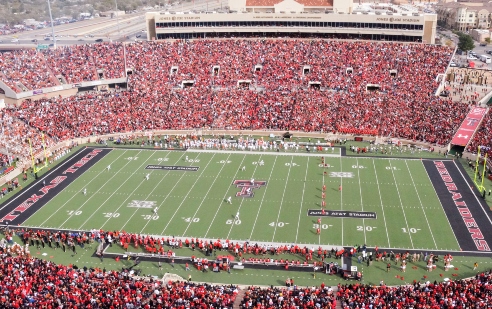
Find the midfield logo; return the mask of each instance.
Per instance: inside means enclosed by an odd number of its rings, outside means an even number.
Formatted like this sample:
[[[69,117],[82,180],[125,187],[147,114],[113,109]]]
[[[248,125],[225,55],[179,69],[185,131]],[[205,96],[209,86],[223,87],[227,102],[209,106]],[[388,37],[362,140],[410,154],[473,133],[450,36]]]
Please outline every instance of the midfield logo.
[[[258,189],[262,187],[262,186],[266,186],[267,182],[265,181],[257,181],[255,180],[253,184],[250,180],[236,180],[232,183],[238,188],[242,190],[236,193],[236,197],[250,198],[254,197],[254,193],[253,189]]]

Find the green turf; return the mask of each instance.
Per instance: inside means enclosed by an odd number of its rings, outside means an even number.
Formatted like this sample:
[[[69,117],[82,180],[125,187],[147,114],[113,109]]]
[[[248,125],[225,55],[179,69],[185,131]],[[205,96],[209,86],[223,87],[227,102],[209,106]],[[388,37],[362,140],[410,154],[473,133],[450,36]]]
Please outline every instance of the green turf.
[[[86,230],[92,229],[117,230],[146,234],[206,238],[337,246],[363,244],[373,246],[397,248],[459,250],[457,242],[421,160],[350,157],[326,157],[328,175],[324,176],[320,156],[276,155],[269,153],[218,153],[158,151],[143,149],[121,149],[115,148],[21,225]],[[375,211],[378,219],[322,218],[321,235],[316,234],[317,217],[307,217],[307,209],[320,209],[322,183],[327,185],[326,200],[328,210]],[[253,198],[234,197],[239,189],[232,185],[234,180],[268,181],[266,186],[256,190]],[[144,169],[149,164],[198,166],[199,170],[195,172],[152,170]],[[155,215],[152,209],[129,207],[133,200],[155,202],[159,212]],[[332,172],[351,173],[351,177],[329,177]],[[228,196],[232,196],[232,206],[225,202]],[[87,188],[87,197],[82,194],[83,188]],[[145,174],[150,174],[150,181],[145,180]],[[239,211],[239,221],[233,217]],[[337,191],[340,184],[343,188],[342,192]],[[241,166],[246,166],[246,171],[241,171]],[[111,164],[111,171],[105,170]]]

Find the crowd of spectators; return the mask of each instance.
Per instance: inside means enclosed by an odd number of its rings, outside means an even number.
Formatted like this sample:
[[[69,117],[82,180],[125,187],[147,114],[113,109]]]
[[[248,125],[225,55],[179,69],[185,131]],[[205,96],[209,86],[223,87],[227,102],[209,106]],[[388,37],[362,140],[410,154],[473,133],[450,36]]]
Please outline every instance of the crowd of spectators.
[[[485,156],[486,153],[490,159],[492,153],[492,117],[490,111],[485,115],[480,127],[471,140],[466,150],[471,153],[477,154],[478,150],[478,147],[481,147],[481,155]]]
[[[341,303],[341,308],[488,308],[492,302],[492,292],[491,288],[492,280],[492,270],[487,272],[477,274],[474,278],[453,281],[451,280],[440,283],[436,282],[427,282],[424,284],[415,281],[413,285],[391,287],[386,285],[382,281],[379,287],[360,284],[354,284],[338,285],[337,298]]]
[[[0,62],[1,72],[0,77],[4,83],[14,91],[19,92],[44,88],[59,85],[58,81],[52,73],[46,62],[45,57],[34,49],[23,49],[14,51],[0,53]]]
[[[318,40],[202,40],[191,42],[184,41],[131,43],[124,48],[121,44],[104,44],[66,47],[45,53],[46,62],[56,75],[61,74],[70,82],[99,79],[97,70],[103,70],[105,79],[125,76],[124,58],[128,59],[126,67],[132,74],[128,76],[128,90],[115,93],[85,93],[72,97],[26,101],[14,114],[31,125],[59,139],[90,136],[96,134],[155,129],[188,129],[201,128],[294,130],[391,136],[443,145],[449,141],[469,109],[468,105],[433,96],[437,88],[436,75],[445,71],[452,50],[442,46],[377,42],[325,41]]]
[[[157,239],[140,235],[96,230],[85,233],[76,232],[15,229],[4,230],[5,237],[0,242],[0,300],[4,308],[20,308],[24,307],[47,308],[106,308],[112,307],[117,308],[129,304],[134,308],[166,308],[175,306],[209,308],[232,308],[239,289],[235,286],[196,284],[191,281],[191,272],[188,282],[167,282],[147,277],[137,277],[130,267],[119,271],[109,271],[84,267],[80,269],[75,265],[65,266],[31,257],[31,250],[47,247],[76,252],[73,248],[111,241],[140,243],[144,246],[149,246],[151,242],[162,243],[174,247],[201,243],[199,239],[186,240],[183,245],[173,239]],[[474,278],[458,280],[447,279],[442,282],[429,282],[423,283],[415,281],[410,285],[394,286],[390,287],[381,282],[379,286],[358,283],[352,284],[340,284],[336,287],[327,286],[323,283],[319,286],[301,288],[295,285],[292,278],[286,281],[287,287],[248,287],[239,303],[239,308],[335,308],[339,301],[341,308],[486,308],[492,301],[492,271],[478,273]],[[218,240],[210,244],[215,248],[236,247],[228,242]],[[307,248],[293,247],[284,247],[293,254]],[[22,241],[21,245],[15,242],[14,232]],[[398,254],[394,260],[398,263]]]
[[[295,285],[289,288],[281,288],[275,287],[263,288],[251,286],[247,290],[240,304],[240,308],[244,309],[253,308],[305,308],[332,309],[336,308],[336,294],[331,287],[327,286],[323,283],[320,287],[310,287],[302,288],[295,286]],[[289,280],[288,285],[293,285],[293,283]]]
[[[10,109],[2,109],[0,112],[0,123],[1,127],[0,142],[0,151],[2,152],[3,156],[1,160],[3,166],[8,163],[12,163],[17,160],[25,158],[30,156],[31,150],[35,155],[43,150],[43,141],[45,149],[56,144],[51,137],[46,135],[42,135],[39,130],[31,126],[15,117]]]

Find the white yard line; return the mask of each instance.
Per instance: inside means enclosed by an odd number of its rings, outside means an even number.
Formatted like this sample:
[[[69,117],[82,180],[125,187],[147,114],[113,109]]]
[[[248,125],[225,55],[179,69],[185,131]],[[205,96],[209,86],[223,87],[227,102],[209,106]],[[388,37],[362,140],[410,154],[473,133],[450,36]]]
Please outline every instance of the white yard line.
[[[158,212],[164,204],[167,199],[171,194],[176,187],[184,177],[186,174],[184,171],[179,178],[174,184],[174,186],[170,189],[165,197],[161,202],[158,207]],[[152,221],[152,217],[150,217],[142,229],[140,233],[142,234],[146,226]],[[186,152],[182,152],[184,153],[181,155],[176,163],[180,161],[184,154],[186,154]],[[195,159],[199,157],[199,155],[195,158]],[[191,162],[189,163],[193,163],[195,162]],[[164,175],[167,176],[167,175],[168,174]]]
[[[160,176],[160,179],[151,191],[145,198],[145,200],[149,200],[148,199],[157,188],[162,181],[166,178],[170,171],[169,170],[162,176]],[[146,180],[140,183],[134,190],[114,212],[118,212],[118,211],[126,202],[133,194],[141,184],[149,182]],[[135,208],[134,212],[121,228],[118,230],[125,230],[124,228],[131,220],[135,215],[138,212],[139,208]],[[178,163],[185,153],[186,152],[182,152],[181,156],[178,159],[175,164]],[[109,217],[106,221],[101,228],[107,224],[108,222],[112,217]],[[170,153],[169,151],[164,158],[168,158],[167,157]],[[152,173],[156,170],[151,170],[150,175],[152,175]]]
[[[260,206],[257,212],[257,214],[254,223],[252,227],[250,237],[247,239],[249,240],[251,239],[260,213],[268,188],[269,188],[268,183],[269,183],[275,167],[276,161],[278,157],[275,157],[275,159],[269,176],[267,181],[267,185],[265,189],[265,192],[260,203]]]
[[[288,182],[291,169],[292,169],[292,165],[293,157],[292,155],[287,176],[287,180],[285,182],[284,188],[281,201],[280,206],[278,213],[277,219],[274,228],[274,232],[272,238],[272,242],[273,242],[275,237],[276,231],[278,224],[280,215],[284,200]]]
[[[376,178],[376,182],[378,187],[378,191],[380,200],[383,217],[385,226],[385,230],[387,235],[388,245],[389,248],[391,248],[389,235],[388,231],[388,227],[386,221],[385,215],[383,202],[382,199],[381,192],[378,179],[377,172],[375,165],[374,159],[372,159],[373,166]]]
[[[318,156],[333,157],[341,157],[341,151],[337,154],[318,152],[302,153],[290,152],[256,151],[248,151],[236,150],[238,151],[230,150],[223,150],[217,151],[219,150],[199,149],[192,149],[188,148],[186,152],[194,152],[217,153],[221,153],[244,154],[250,154],[284,156],[313,156],[320,157]]]
[[[340,191],[340,210],[343,210],[343,186],[342,187],[343,181],[343,177],[340,177],[340,185],[342,188],[342,190],[338,190]],[[344,243],[344,219],[342,218],[340,218],[341,222],[341,240],[342,246]],[[342,158],[340,155],[340,170],[341,174],[343,172],[342,165]]]
[[[210,230],[210,229],[215,221],[216,217],[220,210],[222,205],[223,205],[227,195],[228,195],[229,189],[230,188],[227,188],[224,195],[210,224],[206,232],[204,237],[206,238]],[[244,160],[246,157],[246,155],[244,155],[240,164],[239,165],[238,169],[237,169],[235,174],[232,179],[234,181],[240,169],[243,165]]]
[[[360,176],[360,169],[358,159],[356,159],[356,163],[358,167],[357,169],[358,173],[358,178],[360,194],[360,204],[363,212],[364,210],[364,205],[362,195],[362,190]],[[366,244],[367,243],[367,239],[365,223],[365,219],[364,218],[362,219],[363,223],[364,243]]]
[[[429,230],[431,234],[434,245],[434,248],[438,248],[430,225],[425,211],[424,206],[421,199],[412,175],[409,167],[407,161],[405,161],[406,167],[407,165],[408,172],[412,181],[414,187],[418,197],[422,210],[424,214],[425,219],[429,228]],[[425,167],[424,168],[425,170]]]
[[[388,162],[390,166],[394,181],[395,187],[396,187],[398,196],[402,210],[405,221],[406,226],[407,230],[406,230],[409,236],[411,242],[412,248],[413,250],[414,248],[413,241],[411,233],[409,227],[402,201],[398,186],[398,184],[395,177],[394,172],[393,166],[391,164],[391,160],[388,160]]]
[[[61,210],[75,197],[81,193],[83,189],[81,189],[74,195],[70,198],[62,205],[55,211],[44,221],[39,225],[42,226],[56,214]],[[57,195],[61,193],[66,191],[73,183],[75,183],[76,178],[64,189],[55,195],[51,200],[55,199]],[[84,184],[84,188],[94,180],[101,174],[107,170],[104,169],[100,172],[94,177],[86,184]],[[119,156],[114,160],[110,163],[112,164],[127,152],[127,150],[126,150]],[[38,211],[42,209],[43,208],[39,208],[31,217]]]
[[[224,163],[217,174],[206,193],[203,197],[201,202],[196,209],[196,210],[191,219],[182,236],[184,237],[188,229],[193,222],[193,220],[203,204],[207,197],[211,189],[221,173],[223,169],[226,165],[226,163]],[[231,154],[229,154],[226,160],[227,161],[230,157]]]
[[[308,156],[306,170],[303,187],[301,200],[299,209],[298,222],[296,233],[295,242],[293,243],[297,243],[298,236],[300,224],[300,219],[302,211],[303,206],[304,196],[307,178],[309,167],[309,160],[310,158]],[[324,173],[324,171],[322,171],[322,176]]]
[[[239,219],[234,218],[232,221],[232,223],[228,233],[226,239],[229,239],[230,234],[237,220],[242,221]],[[259,165],[260,164],[256,164],[251,178],[254,178],[254,175]],[[244,197],[240,203],[237,212],[240,213],[240,210],[244,201]],[[260,161],[262,157],[262,153],[260,153],[260,158],[259,156],[258,162]]]
[[[453,231],[453,236],[455,236],[456,243],[459,247],[460,246],[459,242],[454,231],[445,211],[444,210],[444,206],[443,206],[441,201],[433,184],[432,185],[432,181],[430,178],[429,174],[428,174],[424,164],[423,165],[423,161],[421,159],[421,164],[422,164],[430,182],[438,200],[441,206],[441,210],[443,211],[444,215],[446,218],[450,227],[451,231]],[[437,247],[436,248],[437,250]]]
[[[144,165],[145,165],[148,160],[150,160],[155,153],[150,156],[129,176],[126,179],[119,187],[115,189],[113,193],[96,209],[82,224],[79,228],[80,229],[100,210],[112,197],[114,194],[118,193],[120,188],[129,180],[130,180],[135,173]],[[111,179],[115,177],[118,173],[115,173],[111,178]],[[125,166],[132,161],[130,161],[130,159],[129,161]],[[88,202],[87,200],[84,204]]]
[[[91,194],[87,200],[79,207],[74,211],[74,213],[77,211],[81,210],[83,206],[89,202],[106,184],[118,174],[118,171],[101,186],[99,188],[95,193]],[[57,228],[62,228],[65,223],[70,219],[74,216],[73,215],[69,215],[69,217]],[[128,162],[123,166],[119,169],[121,170],[132,161],[128,160]],[[107,169],[103,169],[104,172]],[[92,217],[93,213],[92,215],[89,217]],[[98,174],[99,175],[102,173]]]
[[[161,234],[165,233],[164,232],[172,221],[175,216],[178,212],[186,200],[188,196],[198,182],[201,177],[208,166],[213,160],[213,159],[217,153],[218,152],[215,152],[206,165],[202,170],[202,171],[199,176],[198,176],[188,192],[181,202],[180,204],[170,219],[162,231]]]

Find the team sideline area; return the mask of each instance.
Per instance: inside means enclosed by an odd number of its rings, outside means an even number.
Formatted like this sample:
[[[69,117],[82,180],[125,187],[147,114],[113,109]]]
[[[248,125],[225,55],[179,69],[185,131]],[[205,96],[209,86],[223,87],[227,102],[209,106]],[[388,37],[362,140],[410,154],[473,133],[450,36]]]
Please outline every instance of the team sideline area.
[[[488,244],[490,222],[479,201],[472,198],[476,195],[466,184],[467,179],[453,161],[359,157],[328,157],[322,153],[275,153],[219,151],[184,151],[86,147],[1,206],[2,223],[52,229],[125,231],[129,233],[148,235],[217,240],[246,241],[275,244],[292,244],[321,246],[326,249],[365,244],[369,247],[393,249],[457,251],[484,251],[464,224],[460,224],[460,212],[450,207],[446,198],[451,194],[441,188],[444,184],[439,176],[443,166],[460,186],[462,195]]]

